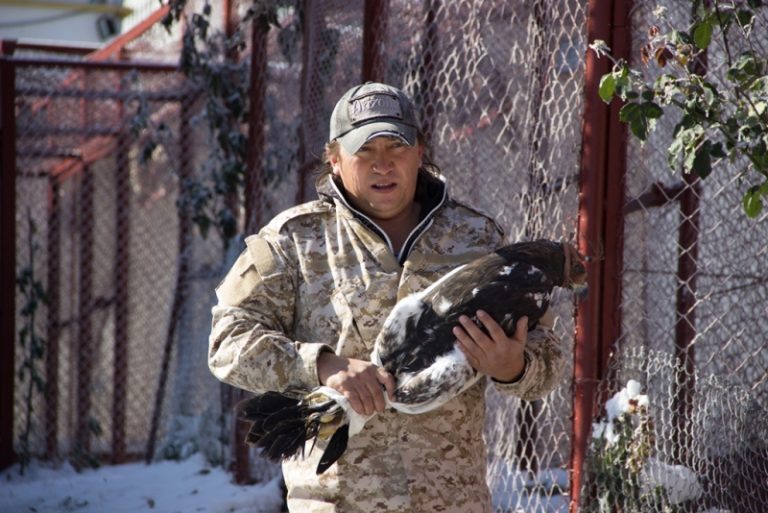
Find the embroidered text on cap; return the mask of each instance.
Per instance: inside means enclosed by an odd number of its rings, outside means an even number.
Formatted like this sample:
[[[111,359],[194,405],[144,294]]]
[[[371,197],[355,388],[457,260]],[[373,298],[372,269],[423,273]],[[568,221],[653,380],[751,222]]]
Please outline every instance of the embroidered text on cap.
[[[354,98],[350,100],[348,113],[350,120],[353,124],[371,119],[380,118],[388,118],[403,119],[400,103],[396,97],[382,92],[374,92],[366,95]]]

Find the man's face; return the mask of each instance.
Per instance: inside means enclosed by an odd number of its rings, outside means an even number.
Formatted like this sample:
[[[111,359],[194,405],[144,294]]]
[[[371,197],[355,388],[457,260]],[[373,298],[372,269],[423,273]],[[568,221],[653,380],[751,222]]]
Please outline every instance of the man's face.
[[[339,176],[350,199],[355,207],[374,220],[391,220],[406,219],[411,212],[415,194],[418,173],[423,153],[423,147],[418,143],[411,147],[397,137],[380,136],[368,141],[354,154],[349,154],[339,145],[338,154],[329,156],[334,175]]]

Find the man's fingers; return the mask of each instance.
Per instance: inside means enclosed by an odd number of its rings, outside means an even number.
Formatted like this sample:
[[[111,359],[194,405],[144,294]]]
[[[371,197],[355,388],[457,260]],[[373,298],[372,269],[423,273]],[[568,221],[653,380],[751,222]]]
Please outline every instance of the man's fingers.
[[[528,326],[528,319],[526,315],[517,320],[514,338],[518,341],[524,344],[527,342]]]
[[[459,319],[462,329],[463,327],[470,340],[467,340],[466,335],[462,342],[471,342],[484,352],[487,350],[487,344],[491,341],[486,334],[473,320],[463,314]]]
[[[489,314],[482,310],[478,310],[476,315],[486,329],[491,338],[495,342],[503,341],[506,337],[506,334],[503,329]]]
[[[377,377],[379,384],[383,385],[386,392],[390,399],[394,401],[394,396],[396,388],[396,383],[394,377],[388,372],[382,368],[377,368]]]

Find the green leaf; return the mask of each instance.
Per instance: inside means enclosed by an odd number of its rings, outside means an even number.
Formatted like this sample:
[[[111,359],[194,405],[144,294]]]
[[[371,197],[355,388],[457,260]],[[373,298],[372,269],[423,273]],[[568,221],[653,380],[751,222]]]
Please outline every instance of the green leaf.
[[[744,30],[748,34],[751,30],[754,21],[755,15],[751,10],[745,9],[740,9],[737,14],[737,19],[738,23]]]
[[[639,116],[630,122],[630,126],[631,130],[636,137],[642,141],[646,141],[649,127],[646,117]]]
[[[627,123],[631,122],[637,115],[637,113],[640,109],[640,104],[633,102],[631,102],[626,104],[620,109],[619,116],[620,121]]]
[[[755,218],[759,215],[763,208],[761,196],[761,191],[756,187],[751,187],[744,196],[743,201],[743,207],[747,216],[751,218]]]
[[[703,179],[709,176],[712,170],[711,159],[712,144],[709,140],[705,140],[702,144],[698,146],[694,152],[694,158],[690,169]]]
[[[598,92],[601,99],[606,103],[610,103],[614,95],[616,87],[616,79],[612,73],[609,73],[602,76],[599,86],[599,90]]]
[[[710,151],[710,155],[715,158],[720,159],[725,159],[728,155],[724,149],[722,142],[717,142],[712,145]]]
[[[693,34],[694,44],[701,49],[706,49],[710,44],[713,31],[713,24],[711,18],[707,18],[695,27]]]
[[[642,111],[646,118],[653,119],[657,119],[661,117],[664,112],[660,106],[655,103],[649,101],[645,102],[641,105]]]

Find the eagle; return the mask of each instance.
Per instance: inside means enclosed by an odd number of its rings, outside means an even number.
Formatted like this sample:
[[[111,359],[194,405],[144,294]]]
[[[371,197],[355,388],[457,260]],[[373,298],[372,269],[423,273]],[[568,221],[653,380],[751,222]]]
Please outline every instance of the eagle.
[[[526,315],[531,330],[548,308],[553,287],[569,288],[580,293],[586,290],[586,273],[582,258],[571,244],[542,239],[511,244],[456,268],[422,291],[411,295],[398,302],[383,323],[370,358],[373,363],[385,369],[395,377],[396,387],[392,401],[384,394],[388,406],[407,414],[418,414],[438,408],[476,383],[483,376],[468,363],[452,331],[464,314],[484,330],[476,315],[477,310],[484,310],[501,325],[507,335],[514,333],[517,320]],[[327,442],[316,471],[321,474],[340,458],[346,449],[349,437],[359,433],[369,418],[354,411],[345,397],[333,388],[320,386],[308,392],[267,392],[242,401],[236,408],[238,419],[251,423],[245,442],[260,448],[265,457],[276,462],[303,454],[307,440],[312,442],[312,450],[318,440]]]

